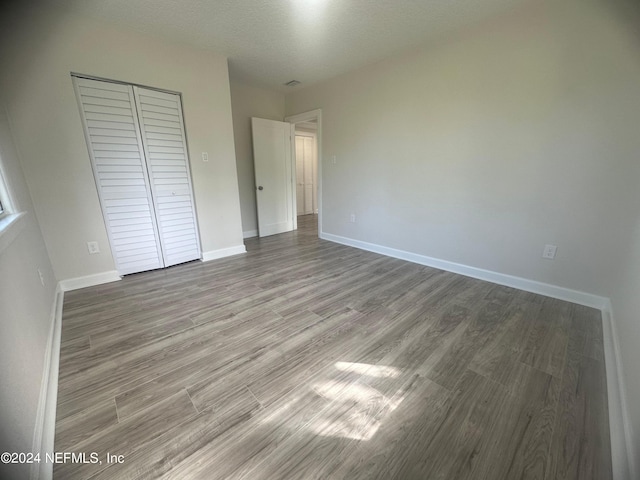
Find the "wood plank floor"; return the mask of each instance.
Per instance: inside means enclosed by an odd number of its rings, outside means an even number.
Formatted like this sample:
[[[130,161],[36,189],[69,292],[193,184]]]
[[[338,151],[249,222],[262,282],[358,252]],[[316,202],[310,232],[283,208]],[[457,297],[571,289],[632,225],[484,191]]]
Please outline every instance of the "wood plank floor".
[[[123,281],[65,293],[55,451],[97,453],[102,464],[61,463],[54,466],[55,479],[374,479],[608,479],[612,477],[601,317],[595,310],[319,240],[314,216],[301,217],[298,231],[247,242],[248,254],[206,263],[197,262],[125,277]],[[107,463],[106,454],[122,455],[123,463]]]

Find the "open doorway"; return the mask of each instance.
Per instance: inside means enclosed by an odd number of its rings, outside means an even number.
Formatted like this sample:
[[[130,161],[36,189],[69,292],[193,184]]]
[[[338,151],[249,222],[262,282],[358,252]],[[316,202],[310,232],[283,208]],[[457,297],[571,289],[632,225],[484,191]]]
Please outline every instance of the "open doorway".
[[[321,111],[320,109],[284,118],[293,125],[292,129],[294,134],[293,150],[296,185],[295,199],[296,207],[296,220],[294,224],[294,228],[309,226],[312,222],[316,227],[319,235],[322,231],[322,220],[321,155]]]

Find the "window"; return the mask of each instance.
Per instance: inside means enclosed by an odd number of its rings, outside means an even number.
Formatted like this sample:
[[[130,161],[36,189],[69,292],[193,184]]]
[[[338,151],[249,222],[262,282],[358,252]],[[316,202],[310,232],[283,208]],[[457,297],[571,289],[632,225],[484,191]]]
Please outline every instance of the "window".
[[[4,184],[4,180],[0,172],[0,219],[9,213],[9,205],[6,199],[6,185]]]
[[[15,202],[15,197],[12,196],[13,192],[9,183],[9,178],[6,174],[5,167],[9,166],[5,162],[4,153],[3,149],[4,145],[0,144],[0,255],[15,240],[16,240],[26,224],[25,220],[27,213],[18,211],[18,206]],[[2,110],[0,110],[0,143],[6,139],[5,125],[2,116]]]
[[[3,176],[0,163],[0,255],[17,237],[26,224],[24,220],[26,213],[16,211],[15,206],[10,195],[9,186],[5,181],[6,177]],[[0,162],[3,160],[0,156]]]
[[[1,168],[0,171],[0,220],[10,214],[11,210],[8,195],[7,188]]]

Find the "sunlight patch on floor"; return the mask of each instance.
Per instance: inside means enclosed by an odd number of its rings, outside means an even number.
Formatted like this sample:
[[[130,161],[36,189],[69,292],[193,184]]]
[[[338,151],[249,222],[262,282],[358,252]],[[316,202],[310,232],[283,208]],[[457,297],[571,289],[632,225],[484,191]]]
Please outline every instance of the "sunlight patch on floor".
[[[351,372],[374,377],[381,378],[395,378],[399,376],[401,372],[397,369],[389,366],[365,364],[348,362],[336,362],[335,367],[339,370],[347,372]]]
[[[313,384],[312,390],[327,400],[328,406],[318,416],[314,417],[307,427],[309,431],[321,436],[338,437],[367,441],[373,437],[389,414],[397,408],[404,399],[404,395],[401,390],[388,397],[375,388],[366,384],[329,380]]]
[[[351,439],[362,441],[370,440],[377,432],[385,420],[403,401],[406,393],[401,389],[388,396],[381,392],[390,390],[384,386],[400,376],[401,371],[390,366],[345,362],[336,362],[334,371],[328,372],[326,376],[309,386],[314,398],[309,397],[307,393],[300,393],[262,421],[265,422],[277,421],[286,423],[293,412],[292,427],[297,429],[295,414],[297,403],[301,401],[308,402],[317,413],[304,424],[299,426],[304,430],[320,436]],[[353,378],[354,373],[357,377]]]

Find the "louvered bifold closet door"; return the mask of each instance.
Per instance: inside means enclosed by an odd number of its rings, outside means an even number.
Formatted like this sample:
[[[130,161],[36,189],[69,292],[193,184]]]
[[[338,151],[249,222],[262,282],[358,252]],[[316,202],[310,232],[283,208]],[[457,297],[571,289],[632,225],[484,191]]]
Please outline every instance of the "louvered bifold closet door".
[[[194,201],[192,193],[191,181],[180,95],[134,87],[136,103],[152,191],[165,266],[169,266],[201,258],[199,239]]]
[[[120,84],[74,77],[73,81],[78,99],[99,196],[117,270],[122,275],[163,267],[163,261],[146,166],[132,87]]]

